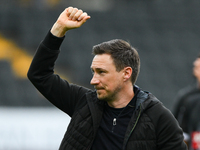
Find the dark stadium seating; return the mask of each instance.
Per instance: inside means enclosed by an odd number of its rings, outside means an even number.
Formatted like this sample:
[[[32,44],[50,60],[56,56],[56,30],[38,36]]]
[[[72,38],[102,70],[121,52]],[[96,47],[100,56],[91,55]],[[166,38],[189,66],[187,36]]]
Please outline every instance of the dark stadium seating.
[[[200,20],[198,12],[200,5],[200,1],[141,1],[137,0],[129,1],[120,1],[118,0],[110,10],[101,12],[87,9],[92,18],[80,28],[69,32],[61,48],[62,52],[56,64],[57,70],[73,82],[92,88],[89,84],[91,76],[90,68],[90,64],[92,60],[91,50],[93,45],[97,44],[104,41],[116,38],[121,38],[131,42],[132,45],[138,49],[141,59],[141,71],[137,83],[142,89],[152,92],[155,95],[170,109],[173,105],[175,97],[179,89],[194,82],[192,75],[192,62],[199,52],[200,44]],[[15,1],[11,1],[8,5],[6,0],[2,0],[1,3],[6,5],[0,5],[0,33],[6,38],[11,39],[17,43],[21,47],[27,50],[29,54],[33,55],[38,45],[53,24],[57,17],[64,8],[62,0],[62,5],[58,5],[54,8],[46,7],[41,7],[38,5],[21,5]],[[0,105],[25,105],[36,106],[41,105],[50,105],[42,101],[38,101],[39,94],[35,90],[28,80],[22,81],[17,80],[12,73],[8,63],[0,61],[1,68],[0,79],[0,90]],[[66,2],[66,7],[69,5]],[[4,72],[1,71],[3,67]]]

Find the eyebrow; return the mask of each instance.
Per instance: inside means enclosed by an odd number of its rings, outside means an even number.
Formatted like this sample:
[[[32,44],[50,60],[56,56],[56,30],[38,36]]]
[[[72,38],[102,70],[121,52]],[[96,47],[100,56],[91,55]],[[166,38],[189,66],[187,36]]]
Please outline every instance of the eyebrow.
[[[94,70],[99,71],[101,70],[104,71],[109,72],[105,69],[101,68],[95,68],[93,69],[91,66],[91,71],[94,72]]]

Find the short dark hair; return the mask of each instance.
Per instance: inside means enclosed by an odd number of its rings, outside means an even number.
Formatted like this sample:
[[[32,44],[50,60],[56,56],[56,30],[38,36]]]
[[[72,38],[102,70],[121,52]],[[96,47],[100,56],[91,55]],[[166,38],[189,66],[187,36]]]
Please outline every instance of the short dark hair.
[[[131,67],[133,71],[131,77],[132,84],[134,85],[137,79],[140,69],[140,60],[139,55],[136,49],[132,47],[129,43],[123,40],[119,39],[115,39],[105,42],[101,43],[97,45],[93,46],[93,49],[92,54],[96,55],[103,54],[110,54],[112,59],[113,59],[116,69],[116,71],[120,71],[126,67]]]

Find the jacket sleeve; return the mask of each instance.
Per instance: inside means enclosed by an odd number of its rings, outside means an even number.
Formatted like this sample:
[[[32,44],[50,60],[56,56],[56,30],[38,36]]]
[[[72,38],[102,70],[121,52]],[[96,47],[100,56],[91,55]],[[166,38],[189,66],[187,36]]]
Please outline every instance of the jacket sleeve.
[[[83,105],[84,101],[81,101],[88,89],[85,88],[77,85],[71,84],[70,84],[65,80],[60,78],[59,75],[54,74],[54,68],[55,62],[58,57],[58,55],[60,52],[59,48],[60,48],[62,41],[63,43],[64,38],[58,38],[54,36],[49,32],[45,38],[41,43],[38,48],[35,54],[31,64],[27,75],[29,79],[32,83],[44,97],[45,97],[54,105],[66,113],[70,116],[72,116],[75,110],[77,104],[78,106],[79,102],[83,103],[80,105]]]
[[[187,147],[183,139],[183,132],[174,116],[173,115],[169,110],[160,103],[158,103],[151,109],[153,110],[149,113],[153,113],[149,116],[151,116],[155,126],[157,139],[157,149],[160,150],[187,150]]]

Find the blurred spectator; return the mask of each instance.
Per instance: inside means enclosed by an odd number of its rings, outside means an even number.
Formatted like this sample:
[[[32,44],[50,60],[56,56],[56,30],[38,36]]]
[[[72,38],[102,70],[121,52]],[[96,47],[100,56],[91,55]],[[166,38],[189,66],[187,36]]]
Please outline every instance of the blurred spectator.
[[[191,110],[191,114],[188,122],[188,130],[190,134],[191,138],[190,138],[188,143],[190,143],[189,148],[191,150],[200,150],[200,101],[198,101],[197,104],[196,103],[192,111]]]
[[[179,91],[176,104],[174,108],[174,115],[178,121],[184,132],[184,134],[185,142],[188,144],[189,150],[200,150],[200,116],[199,118],[200,110],[200,53],[199,55],[196,59],[193,64],[193,74],[196,79],[196,83],[194,85],[190,86],[187,87]]]

